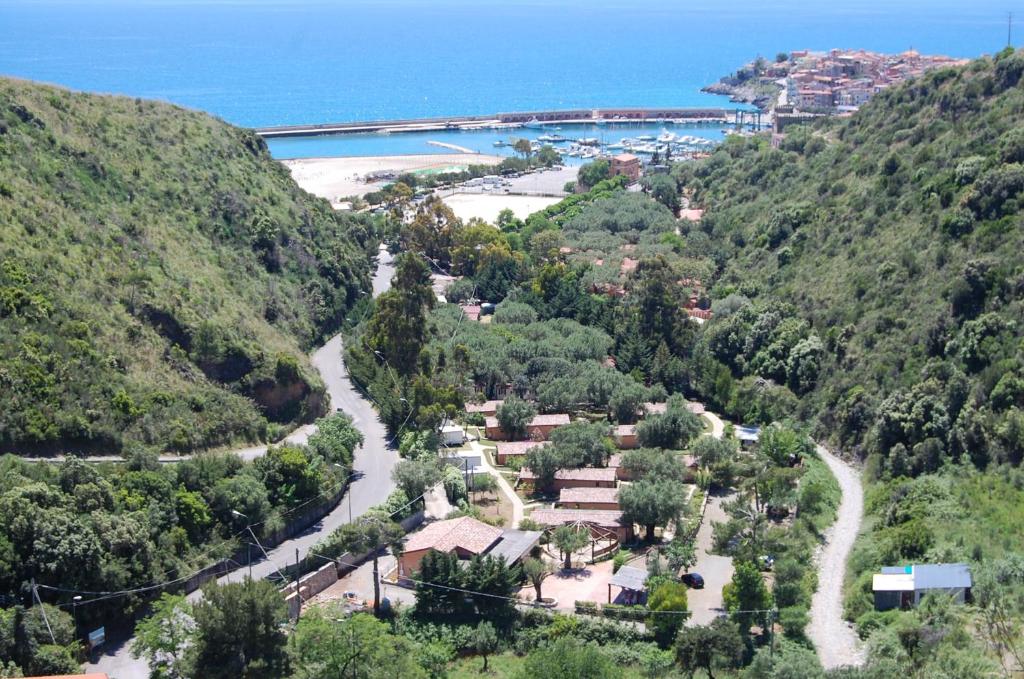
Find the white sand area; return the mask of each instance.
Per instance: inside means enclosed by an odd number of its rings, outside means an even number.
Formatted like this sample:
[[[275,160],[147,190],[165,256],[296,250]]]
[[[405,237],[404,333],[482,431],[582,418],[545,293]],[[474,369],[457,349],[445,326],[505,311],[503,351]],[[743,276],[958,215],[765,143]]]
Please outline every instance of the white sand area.
[[[495,194],[463,193],[456,193],[452,195],[444,195],[443,200],[461,220],[467,221],[475,216],[492,224],[496,222],[499,213],[504,209],[511,209],[517,218],[523,219],[532,214],[560,201],[558,197],[543,197]]]
[[[315,158],[282,161],[290,170],[295,181],[308,192],[327,199],[336,207],[342,198],[355,195],[361,196],[380,188],[385,182],[367,183],[364,179],[367,174],[386,171],[396,172],[453,171],[464,170],[471,164],[497,164],[503,159],[499,156],[480,154],[449,153],[443,154],[361,157]]]

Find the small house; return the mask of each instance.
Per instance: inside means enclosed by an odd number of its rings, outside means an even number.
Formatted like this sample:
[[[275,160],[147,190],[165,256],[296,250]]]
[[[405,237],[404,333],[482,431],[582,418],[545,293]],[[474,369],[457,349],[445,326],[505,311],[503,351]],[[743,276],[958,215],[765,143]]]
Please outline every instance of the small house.
[[[398,574],[403,577],[410,577],[418,569],[423,557],[432,549],[445,553],[455,553],[459,559],[468,559],[474,556],[491,555],[504,558],[509,565],[515,564],[539,543],[541,532],[535,531],[506,530],[486,524],[469,516],[433,522],[408,537],[404,546],[404,550],[398,560]]]
[[[448,422],[441,427],[439,431],[443,445],[448,446],[461,446],[466,440],[466,434],[464,429],[459,425],[452,422]]]
[[[615,469],[607,467],[600,468],[591,467],[564,469],[556,471],[553,489],[595,487],[615,488],[617,483]],[[519,481],[534,484],[537,478],[529,468],[523,468],[519,475]]]
[[[637,436],[636,425],[632,424],[622,424],[614,426],[611,434],[617,448],[622,449],[632,449],[638,447],[638,440]]]
[[[917,606],[923,596],[931,592],[942,592],[953,597],[957,603],[963,603],[970,600],[972,581],[969,565],[962,563],[953,564],[926,564],[890,567],[883,567],[880,573],[873,576],[872,585],[875,609],[881,611],[899,608],[909,608]]]
[[[639,156],[624,153],[612,157],[610,162],[609,173],[611,177],[622,175],[626,177],[631,182],[635,182],[639,180],[641,172],[641,162]]]
[[[466,403],[465,410],[467,414],[473,414],[478,413],[486,417],[492,417],[496,415],[497,408],[504,402],[501,400],[488,400],[481,404]]]
[[[760,431],[760,427],[743,425],[734,425],[734,431],[737,439],[740,443],[742,447],[748,449],[756,445],[759,439]]]
[[[499,465],[507,465],[511,461],[522,461],[528,452],[533,448],[547,445],[547,442],[539,441],[517,441],[515,442],[500,442],[496,443],[495,463]]]
[[[613,487],[575,487],[561,489],[557,506],[562,508],[575,509],[620,510],[618,497],[620,489]]]
[[[569,414],[538,414],[526,426],[527,438],[536,441],[546,441],[549,437],[552,430],[570,423]],[[509,436],[505,433],[496,417],[486,417],[485,426],[486,437],[491,440],[498,441],[508,440]]]

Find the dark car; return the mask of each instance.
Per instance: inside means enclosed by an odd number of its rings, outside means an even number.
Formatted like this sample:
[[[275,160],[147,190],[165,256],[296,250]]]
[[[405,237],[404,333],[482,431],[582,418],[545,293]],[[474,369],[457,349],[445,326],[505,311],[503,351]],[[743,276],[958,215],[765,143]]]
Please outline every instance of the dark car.
[[[682,576],[682,582],[690,588],[698,589],[702,589],[705,583],[703,577],[697,573],[687,573]]]

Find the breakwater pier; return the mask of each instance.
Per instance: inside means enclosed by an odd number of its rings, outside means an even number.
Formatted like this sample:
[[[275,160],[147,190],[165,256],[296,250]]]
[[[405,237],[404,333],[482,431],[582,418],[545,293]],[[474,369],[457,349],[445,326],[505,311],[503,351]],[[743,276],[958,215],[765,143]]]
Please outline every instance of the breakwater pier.
[[[264,127],[254,129],[257,134],[266,139],[361,133],[389,133],[499,129],[508,129],[570,125],[604,125],[653,123],[658,124],[691,124],[698,123],[736,125],[755,123],[756,112],[739,109],[711,108],[606,108],[602,109],[579,109],[502,113],[491,115],[439,117],[431,118],[330,123]]]

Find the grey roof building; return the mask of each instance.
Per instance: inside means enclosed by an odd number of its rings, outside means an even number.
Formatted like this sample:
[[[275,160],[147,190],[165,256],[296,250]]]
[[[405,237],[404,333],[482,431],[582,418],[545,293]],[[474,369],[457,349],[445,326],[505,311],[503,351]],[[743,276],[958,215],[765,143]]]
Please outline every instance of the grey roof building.
[[[908,608],[916,606],[924,595],[930,592],[944,592],[951,596],[959,603],[969,600],[972,584],[972,579],[969,566],[963,563],[953,564],[922,564],[905,566],[883,567],[880,573],[873,576],[873,587],[875,606],[876,610],[887,610],[895,608]]]

